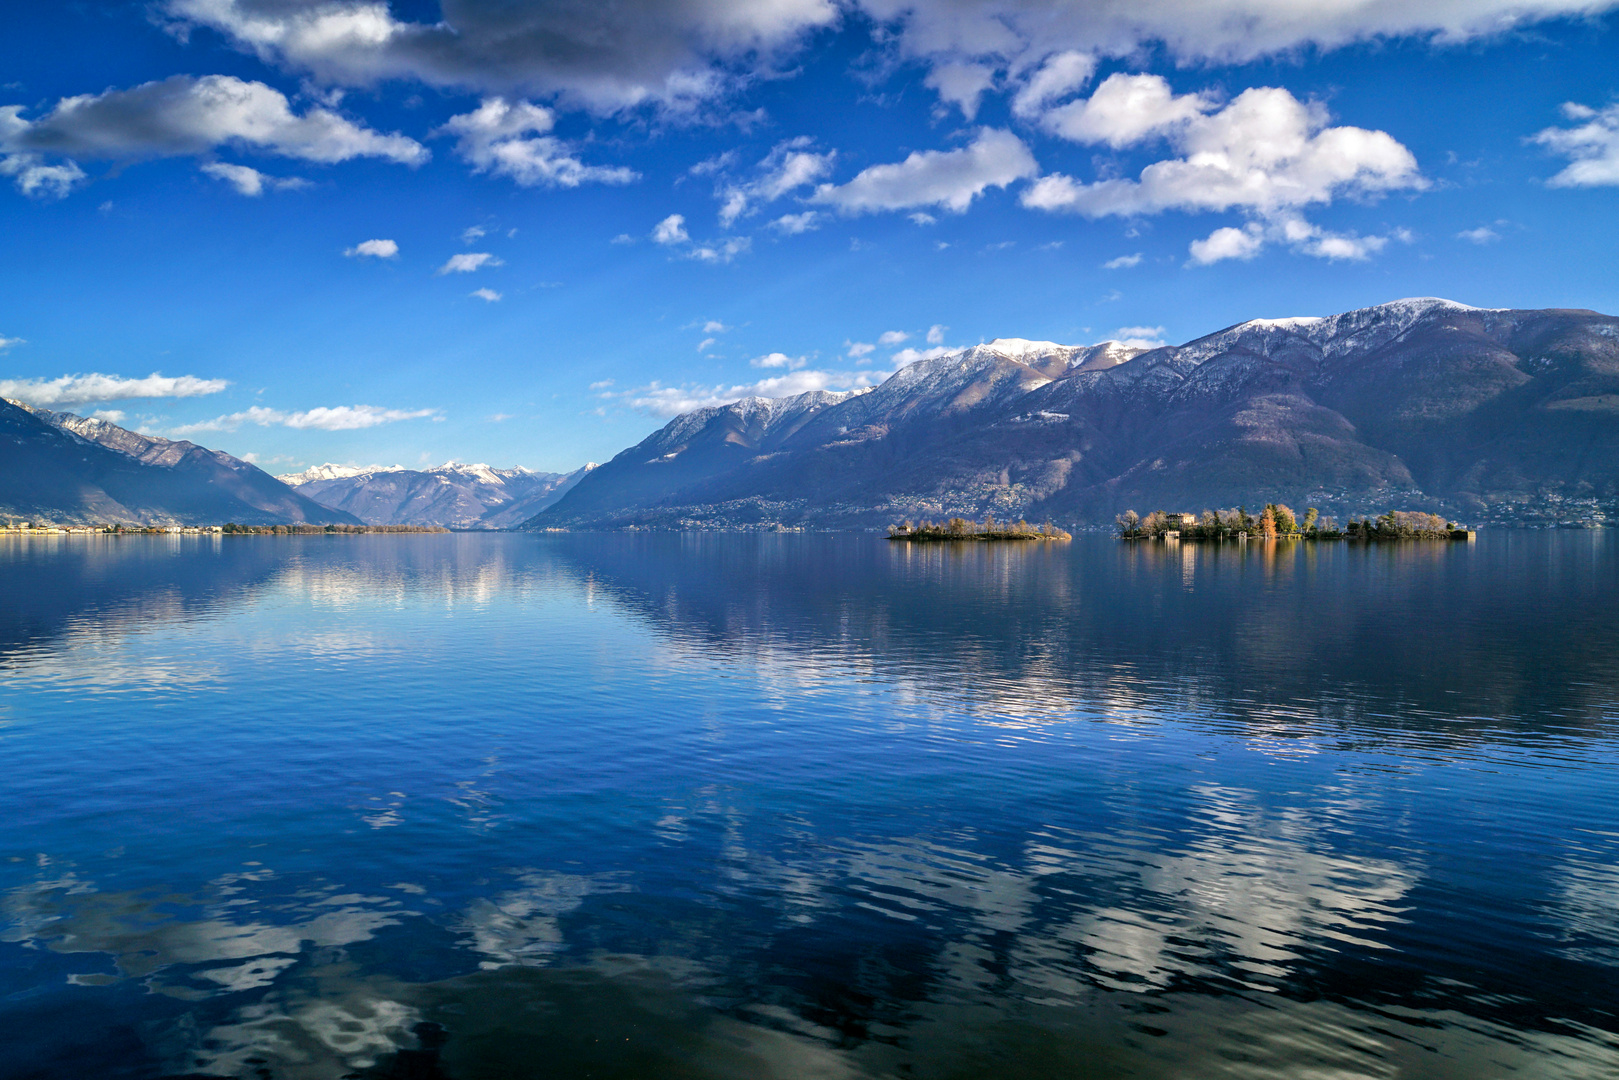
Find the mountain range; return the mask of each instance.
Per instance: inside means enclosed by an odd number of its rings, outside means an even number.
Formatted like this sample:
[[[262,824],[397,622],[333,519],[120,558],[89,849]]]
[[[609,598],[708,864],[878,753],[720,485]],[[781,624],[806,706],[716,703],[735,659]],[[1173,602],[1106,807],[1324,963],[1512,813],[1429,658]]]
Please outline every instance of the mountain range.
[[[360,467],[326,464],[276,478],[307,497],[373,525],[440,526],[461,529],[502,529],[518,525],[557,501],[596,466],[591,463],[569,473],[536,472],[521,468],[494,469],[484,464],[466,464],[453,461],[433,469],[411,470],[397,465]]]
[[[1474,517],[1541,498],[1612,502],[1619,494],[1619,319],[1586,310],[1480,309],[1436,298],[1415,298],[1324,317],[1251,320],[1177,346],[1141,349],[1110,342],[1086,347],[1005,338],[909,364],[870,390],[742,401],[687,413],[588,474],[559,501],[524,524],[529,528],[874,527],[908,518],[967,516],[1100,523],[1126,508],[1194,510],[1282,500],[1338,513],[1409,505]]]
[[[174,441],[129,431],[107,421],[54,412],[0,398],[0,517],[49,520],[61,524],[203,525],[234,521],[244,524],[362,524],[356,517],[313,501],[246,461],[184,441]]]

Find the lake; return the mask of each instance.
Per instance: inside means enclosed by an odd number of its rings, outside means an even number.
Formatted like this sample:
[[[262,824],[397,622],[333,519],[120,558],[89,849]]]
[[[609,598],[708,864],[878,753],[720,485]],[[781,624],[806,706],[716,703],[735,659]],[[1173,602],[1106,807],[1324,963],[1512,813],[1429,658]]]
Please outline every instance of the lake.
[[[1468,543],[1163,545],[1081,536],[1069,544],[903,545],[868,536],[663,534],[0,538],[0,1073],[9,1078],[1018,1078],[1605,1077],[1619,1075],[1619,551],[1614,532],[1501,532]]]

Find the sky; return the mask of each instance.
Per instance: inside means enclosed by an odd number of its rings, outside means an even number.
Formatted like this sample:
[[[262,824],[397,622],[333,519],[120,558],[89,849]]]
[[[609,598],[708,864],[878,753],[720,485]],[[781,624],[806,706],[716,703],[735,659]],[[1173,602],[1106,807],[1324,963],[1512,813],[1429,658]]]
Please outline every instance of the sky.
[[[745,396],[861,388],[924,356],[998,338],[1179,343],[1251,318],[1328,314],[1408,296],[1437,296],[1484,307],[1619,309],[1619,0],[620,0],[113,0],[11,6],[0,55],[0,395],[224,450],[281,473],[322,462],[421,466],[453,459],[560,472],[611,457],[683,411]]]

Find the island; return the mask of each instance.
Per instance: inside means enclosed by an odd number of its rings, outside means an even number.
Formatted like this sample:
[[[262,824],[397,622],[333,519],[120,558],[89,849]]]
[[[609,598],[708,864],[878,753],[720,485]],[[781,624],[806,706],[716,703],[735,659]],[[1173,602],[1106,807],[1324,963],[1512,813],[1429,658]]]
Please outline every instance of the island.
[[[1475,540],[1476,532],[1439,515],[1417,511],[1388,511],[1375,518],[1352,518],[1341,529],[1332,517],[1321,517],[1317,509],[1310,506],[1301,520],[1284,504],[1266,504],[1258,516],[1248,514],[1243,507],[1217,511],[1205,510],[1201,514],[1155,511],[1143,518],[1130,509],[1116,519],[1120,540],[1230,541],[1294,539],[1305,540],[1394,541],[1403,540]]]
[[[1072,535],[1048,522],[1038,527],[1021,520],[1015,523],[997,524],[991,514],[986,514],[984,521],[979,524],[957,516],[939,524],[925,520],[917,524],[907,521],[900,525],[890,527],[887,538],[893,541],[928,542],[994,541],[1069,541]]]

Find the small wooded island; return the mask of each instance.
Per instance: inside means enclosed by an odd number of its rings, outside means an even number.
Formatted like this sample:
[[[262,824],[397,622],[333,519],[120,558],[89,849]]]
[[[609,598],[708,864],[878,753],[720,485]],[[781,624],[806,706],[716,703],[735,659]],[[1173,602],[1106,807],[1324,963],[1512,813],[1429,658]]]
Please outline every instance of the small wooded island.
[[[1131,510],[1116,518],[1120,539],[1244,541],[1250,539],[1360,540],[1365,541],[1402,540],[1471,540],[1476,533],[1438,515],[1412,511],[1389,511],[1376,518],[1352,519],[1341,529],[1332,517],[1321,517],[1317,509],[1311,506],[1300,521],[1288,506],[1268,503],[1257,517],[1241,508],[1217,511],[1206,510],[1199,514],[1156,511],[1143,518]]]
[[[956,517],[942,523],[936,523],[925,520],[918,524],[907,521],[900,525],[890,527],[887,539],[917,542],[952,541],[1065,541],[1072,539],[1071,534],[1048,522],[1038,527],[1021,520],[1015,523],[997,524],[989,513],[983,521],[979,523]]]

